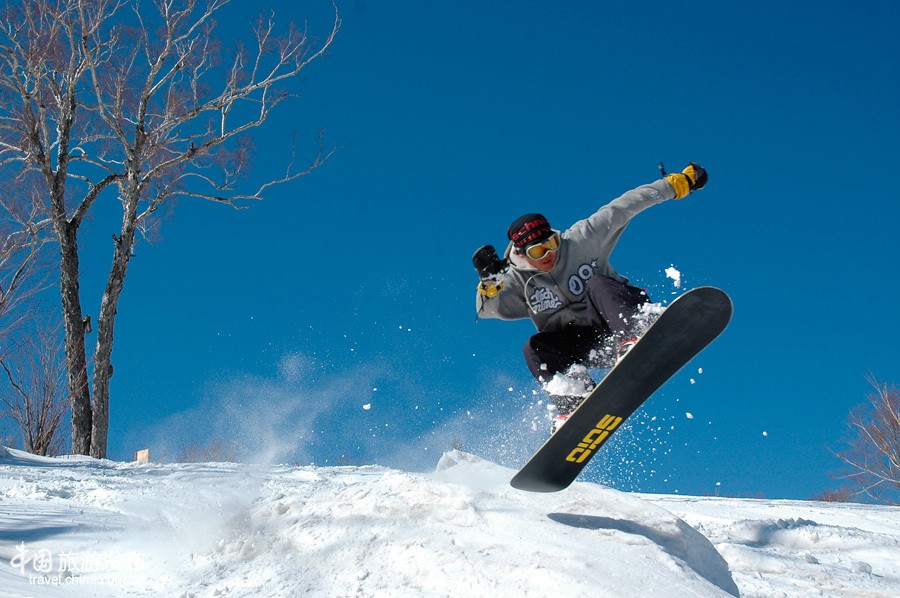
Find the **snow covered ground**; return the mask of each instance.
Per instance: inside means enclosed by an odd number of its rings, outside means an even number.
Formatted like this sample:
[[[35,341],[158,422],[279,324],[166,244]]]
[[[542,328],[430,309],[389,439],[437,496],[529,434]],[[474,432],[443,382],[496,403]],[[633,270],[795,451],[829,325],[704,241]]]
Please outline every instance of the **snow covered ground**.
[[[0,447],[0,595],[5,596],[559,596],[591,595],[598,596],[900,596],[900,508],[828,503],[629,494],[583,482],[557,494],[528,494],[508,486],[512,471],[460,451],[444,454],[433,473],[411,473],[378,467],[329,467],[259,466],[224,463],[171,465],[120,463],[79,458],[47,459]]]

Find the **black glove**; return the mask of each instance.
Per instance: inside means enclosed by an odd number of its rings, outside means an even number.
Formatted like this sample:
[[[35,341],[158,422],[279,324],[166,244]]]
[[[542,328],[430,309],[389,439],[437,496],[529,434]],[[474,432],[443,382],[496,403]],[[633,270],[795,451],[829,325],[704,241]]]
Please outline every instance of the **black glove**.
[[[672,185],[676,193],[676,199],[680,199],[687,196],[692,191],[703,188],[707,182],[708,178],[706,170],[698,164],[692,162],[680,173],[669,174],[664,178]]]
[[[708,178],[706,170],[698,164],[692,162],[682,171],[691,181],[690,190],[692,191],[703,188],[707,182]]]
[[[508,260],[500,259],[495,249],[492,245],[485,245],[478,249],[473,256],[473,264],[481,280],[499,280],[500,276],[508,269],[509,265]]]

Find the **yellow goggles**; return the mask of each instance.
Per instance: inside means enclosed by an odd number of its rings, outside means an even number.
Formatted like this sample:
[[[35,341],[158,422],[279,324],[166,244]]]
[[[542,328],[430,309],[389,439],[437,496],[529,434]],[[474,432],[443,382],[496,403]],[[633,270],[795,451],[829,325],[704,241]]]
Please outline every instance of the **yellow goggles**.
[[[550,238],[544,241],[527,246],[524,250],[525,255],[530,258],[536,260],[540,260],[549,252],[554,252],[558,250],[560,245],[560,237],[558,233],[554,233]]]

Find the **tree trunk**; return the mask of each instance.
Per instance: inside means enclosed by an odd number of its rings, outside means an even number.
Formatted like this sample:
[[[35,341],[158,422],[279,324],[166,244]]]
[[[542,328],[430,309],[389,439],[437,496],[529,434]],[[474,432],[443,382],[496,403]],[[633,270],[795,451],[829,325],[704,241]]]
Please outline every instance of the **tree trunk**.
[[[60,243],[60,284],[65,332],[65,349],[71,406],[72,426],[72,453],[90,455],[91,443],[92,416],[85,347],[84,326],[79,290],[79,263],[77,239],[77,225],[66,222],[64,218],[56,223],[57,233]]]
[[[137,216],[137,198],[123,198],[125,213],[120,237],[114,237],[115,246],[113,260],[106,287],[101,303],[97,324],[98,337],[94,360],[93,399],[93,415],[91,445],[91,456],[98,458],[106,458],[107,447],[109,420],[110,384],[113,373],[113,368],[111,358],[113,346],[115,318],[117,313],[117,305],[123,288],[129,262],[133,251],[135,239],[135,224]]]

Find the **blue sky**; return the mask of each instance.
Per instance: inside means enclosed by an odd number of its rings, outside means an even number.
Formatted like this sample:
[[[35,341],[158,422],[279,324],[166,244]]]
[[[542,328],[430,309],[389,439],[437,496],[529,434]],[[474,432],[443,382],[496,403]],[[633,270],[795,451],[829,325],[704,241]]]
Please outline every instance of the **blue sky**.
[[[656,395],[587,474],[618,487],[656,492],[806,498],[837,483],[828,478],[848,410],[867,394],[866,374],[900,383],[895,346],[900,320],[891,298],[898,294],[896,225],[900,198],[889,182],[898,162],[898,8],[895,3],[700,3],[482,2],[348,2],[340,3],[343,26],[331,54],[307,69],[299,99],[288,103],[257,138],[257,177],[286,158],[292,130],[312,149],[316,129],[324,126],[329,142],[343,147],[325,167],[244,210],[185,200],[162,226],[162,240],[138,246],[119,307],[112,387],[110,457],[125,460],[144,445],[171,456],[190,439],[226,438],[266,448],[279,441],[276,457],[323,465],[356,462],[430,468],[453,442],[511,467],[520,465],[547,435],[534,385],[519,348],[534,330],[530,322],[474,321],[472,251],[483,243],[504,244],[507,224],[524,212],[542,211],[556,228],[566,228],[628,189],[658,178],[658,161],[674,171],[695,160],[709,170],[709,187],[680,202],[668,202],[637,216],[613,253],[613,265],[661,301],[675,297],[663,269],[675,265],[687,287],[711,284],[726,289],[736,303],[733,322],[721,338]],[[96,314],[116,217],[101,208],[84,229],[85,311]],[[283,21],[308,19],[311,31],[328,31],[329,2],[268,2]],[[222,37],[238,36],[259,5],[235,0],[219,24]]]

